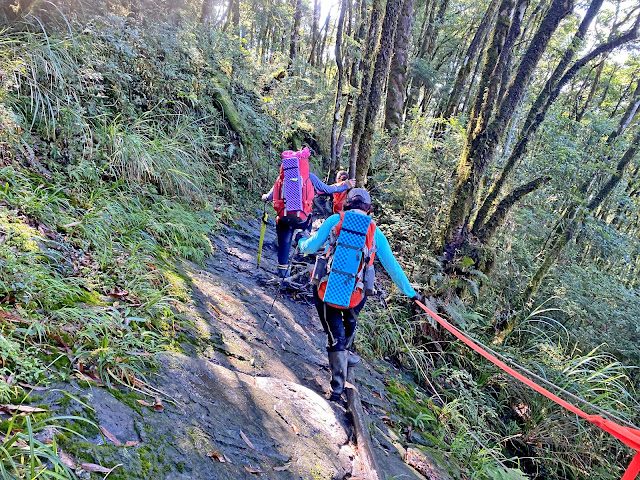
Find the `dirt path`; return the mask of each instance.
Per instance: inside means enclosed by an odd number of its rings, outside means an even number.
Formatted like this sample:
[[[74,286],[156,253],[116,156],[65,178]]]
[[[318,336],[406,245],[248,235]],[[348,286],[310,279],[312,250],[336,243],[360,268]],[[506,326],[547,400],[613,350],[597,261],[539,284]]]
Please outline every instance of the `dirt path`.
[[[189,314],[195,327],[183,352],[162,354],[159,370],[149,377],[150,383],[162,393],[164,411],[158,412],[139,403],[135,394],[112,394],[101,388],[86,390],[72,383],[63,388],[84,400],[95,410],[94,420],[123,443],[140,442],[133,446],[117,446],[97,435],[80,442],[74,440],[66,447],[76,460],[117,468],[109,475],[109,479],[247,479],[256,477],[274,479],[331,479],[356,478],[359,474],[357,447],[353,443],[351,426],[344,407],[325,401],[329,376],[324,344],[326,340],[313,308],[282,295],[275,303],[273,319],[266,316],[277,288],[272,273],[276,265],[273,226],[267,229],[262,263],[266,270],[255,269],[259,222],[240,222],[213,238],[215,252],[204,268],[190,263],[183,263],[183,274],[192,282],[194,304]],[[425,479],[404,463],[402,442],[379,418],[393,410],[385,395],[384,376],[363,363],[356,372],[363,401],[373,421],[371,428],[376,455],[387,478]],[[64,412],[82,413],[83,409],[72,401]],[[98,478],[95,474],[81,473],[86,478]]]

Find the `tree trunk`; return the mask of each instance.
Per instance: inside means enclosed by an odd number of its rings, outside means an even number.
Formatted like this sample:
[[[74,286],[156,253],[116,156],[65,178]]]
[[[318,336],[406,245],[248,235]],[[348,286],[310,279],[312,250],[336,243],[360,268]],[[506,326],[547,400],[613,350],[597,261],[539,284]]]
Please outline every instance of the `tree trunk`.
[[[215,0],[203,0],[202,6],[201,10],[200,21],[204,26],[209,27],[212,23],[214,11],[214,6]]]
[[[320,4],[319,0],[314,0],[314,8],[312,30],[311,49],[309,57],[309,62],[312,66],[316,66],[316,50],[318,45],[319,35],[319,30],[320,12]]]
[[[12,22],[18,19],[26,14],[35,2],[35,0],[18,0],[17,2],[14,0],[3,0],[0,6],[0,10],[8,22]]]
[[[356,179],[356,165],[360,140],[364,127],[364,121],[366,112],[373,73],[373,62],[378,44],[382,13],[382,4],[381,0],[373,0],[372,8],[370,17],[364,57],[361,64],[362,78],[360,85],[360,91],[357,100],[353,126],[350,152],[349,175],[351,179]]]
[[[296,0],[292,31],[290,39],[289,58],[289,69],[291,69],[295,61],[297,54],[298,50],[299,34],[302,11],[302,0]]]
[[[323,31],[322,40],[320,45],[317,49],[316,61],[315,63],[316,67],[322,66],[322,58],[326,45],[329,27],[331,16],[331,12],[329,12],[327,16],[323,27]],[[322,35],[322,31],[320,32]]]
[[[640,107],[640,83],[639,81],[627,108],[624,113],[619,122],[617,127],[608,138],[607,141],[610,145],[613,141],[613,140],[626,131],[637,112]]]
[[[423,38],[420,39],[420,45],[417,57],[429,61],[433,60],[433,55],[437,39],[449,4],[449,0],[441,0],[436,9],[436,5],[435,1],[430,4],[431,8]],[[413,79],[409,91],[409,97],[407,101],[407,109],[417,104],[420,94],[420,90],[423,86],[423,82],[419,80]]]
[[[375,130],[376,118],[382,99],[385,81],[388,76],[394,40],[399,16],[403,6],[404,0],[387,0],[380,38],[380,43],[373,73],[363,128],[357,156],[356,173],[356,184],[362,188],[365,184],[370,162],[373,135]]]
[[[525,196],[539,188],[550,181],[552,177],[540,177],[515,189],[500,202],[490,218],[479,231],[477,235],[478,239],[484,244],[489,244],[497,229],[503,224],[510,209]]]
[[[240,0],[234,0],[232,3],[231,17],[231,21],[234,28],[238,29],[240,24]]]
[[[439,248],[451,240],[455,231],[466,223],[480,179],[479,173],[484,173],[473,169],[474,154],[472,148],[478,125],[482,126],[489,119],[493,106],[490,99],[485,94],[491,85],[493,80],[498,84],[498,79],[492,76],[493,72],[499,69],[500,54],[510,27],[510,22],[515,6],[514,0],[502,0],[498,12],[498,16],[490,44],[485,55],[484,64],[477,93],[473,104],[467,129],[467,140],[459,162],[453,200],[448,213],[447,223],[442,232],[443,236]],[[475,152],[476,157],[479,152]]]
[[[513,47],[520,34],[522,21],[526,8],[528,0],[518,0],[511,16],[510,23],[507,34],[499,49],[499,55],[498,60],[488,78],[488,83],[478,92],[476,102],[472,111],[472,118],[477,122],[473,126],[475,132],[481,132],[485,131],[493,112],[499,111],[502,101],[500,97],[500,91],[504,97],[505,86],[508,82],[511,72],[508,71],[511,61]]]
[[[623,92],[620,96],[617,103],[613,110],[609,115],[609,119],[611,119],[615,117],[620,106],[623,101],[632,87],[633,81],[626,85],[626,86]]]
[[[271,24],[272,20],[269,14],[267,20],[262,28],[260,36],[260,60],[262,64],[267,59],[266,57],[269,47],[269,36],[271,28]]]
[[[478,212],[474,225],[474,230],[479,229],[496,201],[506,181],[515,167],[526,152],[529,143],[545,117],[548,110],[565,86],[577,73],[583,67],[591,60],[600,54],[608,52],[625,43],[631,41],[637,37],[637,26],[625,34],[597,47],[588,54],[577,61],[567,70],[568,66],[581,47],[588,28],[602,6],[603,0],[593,0],[571,43],[570,47],[565,51],[561,60],[555,69],[552,75],[539,94],[528,114],[521,132],[519,141],[503,167],[500,173],[490,188],[486,197]]]
[[[405,0],[399,20],[394,43],[394,50],[390,68],[387,90],[387,95],[385,107],[385,117],[384,128],[394,136],[402,127],[403,119],[404,95],[406,90],[408,55],[408,49],[411,32],[413,9],[414,0]]]
[[[349,0],[342,0],[340,12],[337,27],[335,53],[338,76],[331,134],[331,156],[329,170],[329,181],[331,182],[335,176],[335,172],[338,167],[337,144],[337,139],[340,115],[344,77],[344,68],[342,52],[342,40],[345,14]]]
[[[361,62],[361,58],[357,57],[352,62],[350,78],[350,87],[343,115],[342,125],[337,143],[336,152],[337,158],[341,158],[342,152],[344,147],[353,109],[354,97],[357,92],[358,84],[358,78]],[[360,45],[363,45],[367,34],[367,17],[366,0],[361,0],[360,7],[360,13],[357,38]]]
[[[223,31],[226,31],[230,25],[237,29],[239,28],[240,20],[240,0],[229,0],[227,11],[227,16]]]
[[[580,111],[576,116],[576,121],[580,122],[584,116],[590,104],[593,99],[598,88],[600,84],[600,78],[606,62],[607,56],[605,55],[598,65],[596,69],[595,68],[596,73],[587,97],[585,101],[583,106]]]
[[[466,146],[460,161],[453,201],[444,231],[443,239],[448,242],[456,229],[465,228],[480,184],[488,165],[492,160],[496,149],[504,133],[507,123],[511,118],[522,96],[532,74],[561,20],[569,14],[573,7],[573,0],[554,0],[533,38],[509,86],[499,111],[490,123],[486,123],[493,108],[492,104],[484,103],[477,115],[472,115],[472,120],[477,117],[475,125],[471,122]],[[505,19],[506,12],[501,9],[498,20]],[[483,94],[482,90],[478,92],[478,97]],[[498,62],[495,69],[500,68]],[[487,62],[493,62],[490,57]]]
[[[483,55],[481,55],[478,61],[474,62],[475,66],[474,67],[473,73],[468,82],[468,86],[466,89],[466,95],[463,97],[464,101],[461,109],[458,111],[459,115],[466,115],[469,111],[469,105],[473,100],[475,96],[474,89],[477,89],[477,83],[476,78],[478,77],[481,67],[483,64],[482,59],[481,61]],[[482,47],[481,45],[480,51],[483,52],[486,50],[489,39],[488,34],[483,40]]]
[[[528,6],[529,0],[518,0],[514,14],[511,27],[503,48],[503,52],[507,52],[503,65],[498,95],[495,103],[496,107],[496,111],[500,111],[509,84],[509,80],[512,72],[511,69],[514,47],[516,42],[520,36],[522,28],[522,23],[526,10]]]
[[[499,0],[492,0],[487,9],[464,56],[462,64],[458,71],[455,82],[444,108],[435,116],[447,119],[456,114],[464,88],[467,83],[471,68],[489,31],[489,28],[495,17],[497,8],[499,4]]]
[[[617,74],[619,69],[619,65],[615,64],[611,69],[611,73],[609,74],[609,78],[607,79],[606,84],[599,101],[597,107],[600,110],[602,110],[603,105],[606,100],[613,81]]]

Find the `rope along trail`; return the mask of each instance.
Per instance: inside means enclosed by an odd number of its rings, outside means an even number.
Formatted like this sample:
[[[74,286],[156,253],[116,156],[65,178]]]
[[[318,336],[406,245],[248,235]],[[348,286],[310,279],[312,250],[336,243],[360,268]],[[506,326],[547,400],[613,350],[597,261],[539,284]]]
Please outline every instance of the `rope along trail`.
[[[504,362],[472,340],[466,335],[420,302],[416,300],[416,304],[438,323],[470,348],[497,366],[510,375],[566,409],[613,435],[629,447],[637,452],[621,480],[634,480],[640,472],[640,430],[634,427],[628,427],[621,425],[599,415],[590,415],[574,405],[564,400],[525,376],[510,367]],[[549,385],[565,393],[563,389],[545,381]],[[611,417],[614,417],[598,408],[597,410]],[[526,372],[523,367],[517,366]],[[572,395],[573,398],[581,399]]]

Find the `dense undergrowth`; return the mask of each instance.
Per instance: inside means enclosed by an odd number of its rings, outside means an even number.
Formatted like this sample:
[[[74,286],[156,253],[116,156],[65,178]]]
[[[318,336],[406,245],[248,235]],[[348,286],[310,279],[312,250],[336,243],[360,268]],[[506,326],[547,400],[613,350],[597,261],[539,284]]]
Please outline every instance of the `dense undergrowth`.
[[[144,389],[145,372],[153,363],[153,353],[178,346],[184,322],[180,312],[190,295],[173,262],[180,256],[199,263],[212,251],[207,235],[239,209],[251,209],[275,172],[273,160],[283,145],[296,147],[314,133],[325,153],[333,92],[327,76],[299,60],[293,67],[297,75],[283,75],[286,58],[258,65],[240,38],[184,22],[144,21],[116,13],[80,19],[49,12],[46,23],[31,15],[0,38],[0,285],[0,404],[25,402],[24,387],[77,377],[92,383]],[[382,134],[376,140],[370,184],[376,203],[376,216],[410,277],[417,281],[439,310],[461,328],[490,343],[502,320],[520,311],[526,319],[506,340],[499,351],[570,392],[630,420],[637,420],[637,373],[623,366],[639,362],[637,285],[626,284],[609,272],[574,260],[583,253],[578,243],[562,260],[567,267],[557,270],[538,296],[543,308],[531,311],[518,304],[517,295],[535,268],[535,254],[544,247],[538,225],[553,229],[548,211],[534,194],[495,240],[496,266],[489,276],[475,269],[473,258],[456,258],[461,275],[445,275],[430,250],[434,226],[443,214],[464,128],[454,121],[447,125],[446,134],[438,140],[424,136],[432,122],[420,116],[407,125],[400,143],[392,147]],[[581,422],[472,355],[395,298],[387,306],[371,304],[361,318],[360,349],[372,356],[389,357],[416,374],[424,390],[397,382],[388,386],[399,406],[398,431],[410,441],[447,452],[470,479],[524,478],[517,468],[536,478],[617,478],[629,455],[613,438]],[[17,433],[12,424],[3,424],[4,457],[0,467],[16,478],[65,478],[71,474],[55,458],[55,446],[36,442],[32,430],[46,425],[29,419]],[[548,169],[561,162],[572,175],[589,176],[598,165],[581,170],[576,167],[590,129],[606,129],[594,121],[587,127],[575,126],[571,144],[549,135],[535,153],[545,157]],[[632,257],[638,249],[594,219],[599,228],[590,231],[607,255]]]
[[[30,403],[23,393],[35,386],[74,378],[96,384],[145,390],[145,372],[152,366],[155,352],[176,347],[185,327],[181,311],[190,294],[174,263],[180,257],[200,263],[213,250],[207,235],[232,216],[243,195],[262,187],[262,180],[245,172],[262,170],[266,164],[263,151],[272,148],[276,125],[238,74],[247,67],[245,50],[235,38],[162,22],[142,24],[123,15],[99,16],[81,20],[48,11],[46,27],[40,16],[28,16],[0,38],[0,123],[0,266],[2,273],[0,280],[0,404]],[[55,446],[38,441],[36,433],[48,423],[28,420],[28,424],[3,423],[2,478],[70,478],[74,474],[57,459]]]

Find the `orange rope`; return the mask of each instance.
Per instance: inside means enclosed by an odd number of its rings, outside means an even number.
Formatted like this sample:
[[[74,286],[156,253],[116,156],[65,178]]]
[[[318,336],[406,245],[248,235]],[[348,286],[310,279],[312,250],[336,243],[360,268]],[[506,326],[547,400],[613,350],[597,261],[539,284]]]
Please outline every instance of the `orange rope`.
[[[512,376],[551,400],[557,403],[573,413],[606,431],[633,449],[637,451],[622,480],[634,480],[640,472],[640,430],[623,426],[597,415],[590,415],[579,408],[564,400],[513,369],[470,339],[462,332],[418,301],[415,302],[438,323],[473,350]]]

